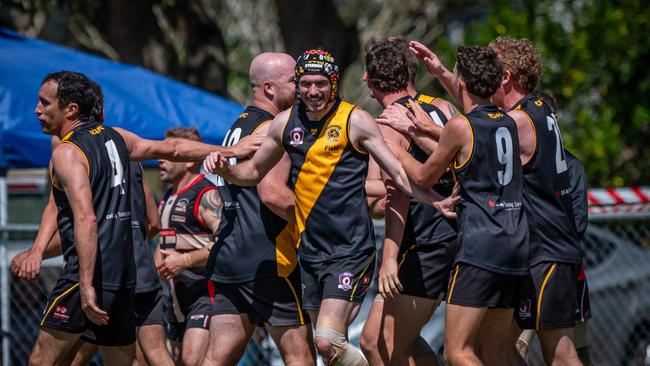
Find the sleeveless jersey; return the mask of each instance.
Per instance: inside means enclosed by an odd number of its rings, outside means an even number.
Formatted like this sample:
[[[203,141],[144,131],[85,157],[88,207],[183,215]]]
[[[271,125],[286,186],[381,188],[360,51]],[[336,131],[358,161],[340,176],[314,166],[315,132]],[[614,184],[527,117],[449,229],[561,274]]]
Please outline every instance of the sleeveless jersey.
[[[146,201],[142,180],[143,170],[139,162],[131,162],[130,165],[131,174],[129,183],[131,187],[131,207],[132,219],[131,217],[133,245],[136,268],[136,293],[141,293],[155,290],[160,287],[160,283],[153,259],[153,255],[150,248],[146,230]]]
[[[418,246],[422,246],[431,245],[450,240],[456,237],[456,224],[455,220],[448,220],[435,208],[411,198],[405,224],[402,246],[409,246],[414,244]],[[451,195],[454,183],[452,173],[446,171],[432,188],[438,193],[446,197]],[[436,107],[425,102],[421,102],[417,99],[421,106],[432,118],[432,123],[438,124],[442,127],[447,121],[445,115]],[[429,155],[412,142],[408,151],[416,160],[422,163],[426,161]],[[410,97],[404,97],[394,102],[403,105],[410,109],[409,101]],[[421,96],[422,99],[427,100],[427,99]]]
[[[88,163],[88,172],[92,193],[92,200],[97,222],[97,242],[98,246],[93,284],[98,289],[117,290],[135,286],[135,266],[132,242],[130,188],[125,179],[130,176],[130,165],[127,147],[120,134],[111,128],[94,122],[89,122],[77,127],[60,140],[62,144],[70,144],[82,153]],[[58,209],[58,226],[65,262],[63,278],[79,282],[79,260],[74,237],[74,218],[70,204],[64,191],[52,179],[54,199]]]
[[[374,247],[374,243],[371,238],[371,222],[364,186],[367,174],[368,162],[368,155],[357,150],[349,140],[349,125],[352,112],[356,106],[339,99],[321,121],[310,121],[307,116],[303,102],[293,106],[283,134],[283,145],[291,160],[291,180],[294,190],[296,202],[296,220],[300,236],[299,252],[301,259],[310,262],[320,262],[334,258],[340,258]]]
[[[531,243],[531,264],[536,264],[543,261],[553,261],[580,264],[582,260],[576,230],[570,191],[570,179],[567,164],[560,133],[556,119],[548,105],[533,94],[529,94],[518,102],[514,108],[524,111],[528,115],[535,132],[536,146],[534,154],[523,170],[526,192],[524,199],[532,217],[531,234]]]
[[[454,163],[454,169],[461,186],[461,199],[458,205],[459,214],[458,247],[456,262],[466,263],[493,272],[514,275],[528,274],[529,264],[528,224],[522,206],[523,179],[517,130],[514,120],[493,105],[483,105],[475,108],[465,118],[470,127],[472,138],[472,151],[466,162]]]
[[[297,231],[295,225],[288,225],[286,221],[276,215],[262,203],[255,187],[241,187],[218,178],[219,193],[223,202],[223,214],[220,222],[219,237],[211,252],[211,260],[214,261],[212,279],[218,282],[233,283],[250,281],[257,278],[286,277],[295,269],[297,262],[296,246],[297,242]],[[258,128],[266,123],[270,123],[273,118],[273,114],[254,106],[249,106],[237,119],[226,134],[223,146],[231,146],[236,144],[240,138],[253,134]],[[232,158],[230,164],[236,164],[238,159]]]

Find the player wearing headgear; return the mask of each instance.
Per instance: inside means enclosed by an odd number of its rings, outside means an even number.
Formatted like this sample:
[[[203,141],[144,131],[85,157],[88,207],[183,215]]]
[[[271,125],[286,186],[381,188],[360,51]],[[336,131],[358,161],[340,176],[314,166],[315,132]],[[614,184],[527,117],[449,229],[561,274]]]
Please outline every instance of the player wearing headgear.
[[[374,265],[375,249],[371,239],[369,214],[364,189],[364,184],[369,152],[402,190],[434,205],[448,213],[453,200],[444,200],[431,190],[423,191],[412,188],[401,167],[385,144],[374,120],[369,114],[356,106],[340,99],[337,95],[339,71],[331,55],[324,50],[308,50],[297,59],[295,70],[300,102],[289,110],[279,113],[272,122],[266,139],[252,159],[241,164],[231,165],[219,154],[211,154],[204,164],[205,168],[238,185],[255,185],[275,165],[286,150],[291,160],[291,180],[295,196],[295,215],[300,235],[299,251],[303,292],[303,305],[317,321],[315,341],[318,351],[330,365],[367,365],[366,361],[360,351],[349,344],[346,336],[347,328],[356,315],[371,279]]]
[[[208,349],[203,365],[234,364],[240,359],[256,326],[265,326],[277,346],[286,365],[313,365],[316,361],[308,315],[302,309],[300,295],[300,272],[297,266],[297,230],[295,224],[293,191],[288,187],[290,166],[289,156],[285,154],[281,160],[261,181],[256,187],[242,187],[222,179],[218,180],[219,191],[224,204],[219,237],[212,250],[208,270],[212,272],[211,281],[215,290],[210,329],[210,339]],[[253,59],[250,66],[249,75],[253,96],[253,103],[245,109],[228,131],[224,139],[224,145],[235,144],[240,138],[251,135],[265,135],[274,116],[280,112],[291,107],[295,101],[294,61],[290,55],[282,53],[262,53]],[[248,159],[233,160],[233,164],[240,163]]]
[[[379,274],[379,291],[384,297],[379,296],[374,302],[362,333],[362,347],[371,364],[391,363],[396,364],[407,364],[409,359],[419,364],[436,364],[437,358],[426,342],[419,337],[422,326],[426,323],[445,292],[456,248],[455,220],[447,220],[433,208],[408,198],[388,180],[387,187],[389,200],[386,204],[386,236],[384,240],[383,257]],[[446,114],[434,105],[412,100],[409,91],[411,76],[409,57],[417,60],[409,51],[406,41],[392,38],[371,43],[367,51],[364,78],[372,96],[385,108],[396,104],[408,111],[416,105],[425,115],[430,125],[435,123],[431,116],[435,116],[442,125],[447,121]],[[402,134],[385,124],[380,129],[385,139],[414,155],[422,162],[429,156],[408,134]],[[450,195],[453,185],[450,172],[432,187],[442,195]],[[380,352],[378,348],[380,343],[386,348]]]

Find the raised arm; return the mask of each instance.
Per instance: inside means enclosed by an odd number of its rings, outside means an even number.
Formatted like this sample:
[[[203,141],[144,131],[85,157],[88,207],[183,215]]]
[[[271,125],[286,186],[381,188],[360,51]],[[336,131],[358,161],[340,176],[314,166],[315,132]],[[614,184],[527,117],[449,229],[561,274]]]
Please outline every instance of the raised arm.
[[[180,162],[202,161],[212,152],[218,151],[227,158],[234,157],[242,158],[247,156],[261,145],[263,139],[258,137],[252,137],[248,139],[241,139],[237,145],[230,147],[225,147],[207,144],[187,139],[174,138],[170,138],[163,140],[152,140],[144,139],[129,131],[119,128],[114,128],[125,140],[129,153],[130,159],[135,161],[161,159]]]
[[[274,213],[289,222],[295,223],[295,199],[293,191],[287,185],[289,178],[291,166],[291,162],[287,153],[285,152],[279,162],[272,168],[257,185],[257,191],[261,201],[267,207]],[[255,133],[261,136],[267,136],[271,123],[266,123],[256,129]]]
[[[97,306],[96,292],[93,283],[98,248],[97,235],[97,221],[92,202],[92,192],[88,172],[89,168],[81,152],[71,145],[64,143],[55,149],[52,155],[52,163],[55,173],[54,178],[64,190],[71,207],[74,219],[74,239],[79,261],[79,287],[83,311],[92,322],[99,325],[106,324],[108,320],[108,314]]]
[[[409,49],[425,64],[429,72],[435,77],[436,77],[443,87],[456,101],[460,101],[460,97],[453,88],[453,73],[444,66],[435,53],[421,43],[416,41],[409,41]]]
[[[230,166],[227,157],[222,153],[218,152],[210,154],[203,164],[204,169],[208,172],[216,174],[233,183],[240,186],[253,186],[259,183],[262,179],[280,160],[284,153],[284,149],[282,145],[282,134],[287,122],[289,116],[290,110],[286,110],[278,114],[271,123],[268,133],[259,149],[250,160]]]

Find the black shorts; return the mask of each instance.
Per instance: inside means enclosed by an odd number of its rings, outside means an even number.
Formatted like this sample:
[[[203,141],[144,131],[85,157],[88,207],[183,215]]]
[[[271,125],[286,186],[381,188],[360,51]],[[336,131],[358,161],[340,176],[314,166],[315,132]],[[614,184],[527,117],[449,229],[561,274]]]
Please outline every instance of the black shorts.
[[[82,309],[78,282],[65,279],[59,279],[53,290],[45,307],[40,325],[44,329],[48,329],[76,334],[82,333],[83,341],[103,346],[125,346],[134,342],[136,338],[135,325],[135,314],[133,310],[134,288],[113,291],[96,289],[97,304],[100,308],[108,313],[109,319],[108,324],[100,326],[88,320]]]
[[[456,240],[431,245],[421,246],[412,246],[400,253],[398,260],[399,266],[399,278],[403,288],[402,294],[412,296],[430,299],[437,299],[446,293],[450,274],[456,253]]]
[[[134,307],[136,319],[135,321],[136,327],[147,325],[152,325],[157,324],[164,325],[164,305],[162,299],[162,289],[160,288],[155,290],[146,292],[138,293],[135,294]]]
[[[577,297],[576,293],[579,271],[581,265],[575,264],[551,262],[542,262],[531,267],[523,295],[519,300],[519,305],[514,317],[521,329],[570,328],[574,327],[576,321]]]
[[[171,303],[168,309],[168,335],[171,340],[181,342],[186,329],[195,328],[209,330],[210,316],[212,306],[212,301],[211,296],[208,290],[209,285],[207,280],[204,279],[199,281],[188,281],[184,282],[174,281],[174,287],[170,287],[170,293]],[[189,286],[185,285],[189,282]]]
[[[466,263],[456,263],[449,277],[449,287],[446,301],[450,304],[471,307],[503,308],[507,309],[514,308],[525,283],[526,275],[517,275],[503,274],[485,270]]]
[[[299,271],[295,269],[289,277],[274,277],[257,279],[242,283],[221,283],[212,281],[214,288],[214,301],[211,315],[236,314],[246,314],[250,322],[262,326],[266,324],[273,326],[298,326],[310,323],[309,316],[302,310],[299,290],[301,285]]]
[[[362,303],[372,279],[375,266],[376,251],[374,247],[350,256],[317,263],[312,263],[300,260],[302,288],[303,309],[318,310],[323,299],[341,299],[353,302]]]
[[[577,282],[576,298],[577,306],[575,313],[575,318],[576,324],[584,322],[591,319],[590,299],[586,275],[584,269],[584,265],[581,265],[578,273]]]

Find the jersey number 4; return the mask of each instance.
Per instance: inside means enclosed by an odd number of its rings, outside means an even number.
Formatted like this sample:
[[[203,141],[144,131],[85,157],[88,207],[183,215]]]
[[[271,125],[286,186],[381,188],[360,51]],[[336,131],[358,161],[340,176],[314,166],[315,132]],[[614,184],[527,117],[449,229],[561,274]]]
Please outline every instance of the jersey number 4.
[[[113,140],[107,140],[105,144],[112,167],[112,187],[120,186],[120,194],[124,194],[124,170],[115,144]]]

